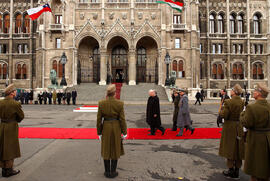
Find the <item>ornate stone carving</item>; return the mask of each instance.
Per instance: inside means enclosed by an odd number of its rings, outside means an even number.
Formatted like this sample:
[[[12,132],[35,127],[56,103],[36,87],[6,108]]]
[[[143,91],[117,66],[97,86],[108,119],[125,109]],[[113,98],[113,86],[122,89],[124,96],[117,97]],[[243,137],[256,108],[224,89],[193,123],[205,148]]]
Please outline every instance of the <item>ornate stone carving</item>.
[[[80,19],[83,20],[84,18],[84,13],[80,13]]]
[[[153,21],[154,20],[156,19],[156,13],[151,13],[151,17]]]
[[[143,17],[143,13],[142,12],[138,12],[138,19],[140,19],[140,21]]]
[[[98,16],[98,14],[96,13],[92,13],[94,21],[95,20],[97,20]]]
[[[122,19],[125,20],[127,19],[127,14],[128,13],[124,12],[122,14]]]
[[[114,18],[114,14],[116,13],[112,12],[110,13],[109,14],[109,18],[112,20]]]

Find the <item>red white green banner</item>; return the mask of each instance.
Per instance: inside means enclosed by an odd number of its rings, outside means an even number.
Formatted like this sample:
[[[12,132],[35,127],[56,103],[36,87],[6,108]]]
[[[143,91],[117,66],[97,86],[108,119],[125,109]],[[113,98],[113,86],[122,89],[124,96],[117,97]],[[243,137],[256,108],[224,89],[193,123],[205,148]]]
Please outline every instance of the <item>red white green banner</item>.
[[[184,4],[179,2],[175,2],[171,0],[164,0],[162,1],[155,1],[158,3],[166,4],[170,6],[172,8],[180,12],[182,12],[183,6]]]

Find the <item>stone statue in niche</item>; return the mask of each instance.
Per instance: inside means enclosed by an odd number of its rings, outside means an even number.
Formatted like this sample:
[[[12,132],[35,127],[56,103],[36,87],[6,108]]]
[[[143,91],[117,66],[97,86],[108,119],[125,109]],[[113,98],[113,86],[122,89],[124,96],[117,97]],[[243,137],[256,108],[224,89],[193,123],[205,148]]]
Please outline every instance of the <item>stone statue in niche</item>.
[[[93,13],[93,18],[95,21],[98,17],[98,14],[97,13]]]
[[[122,19],[125,20],[127,19],[127,14],[128,13],[124,12],[122,14]]]
[[[109,18],[112,20],[114,17],[114,12],[110,12],[112,13],[109,13]]]
[[[143,13],[142,12],[138,12],[138,19],[140,19],[140,21],[143,17]]]
[[[156,19],[156,13],[151,13],[151,16],[152,20]]]
[[[84,18],[84,13],[80,13],[80,19],[83,20]]]

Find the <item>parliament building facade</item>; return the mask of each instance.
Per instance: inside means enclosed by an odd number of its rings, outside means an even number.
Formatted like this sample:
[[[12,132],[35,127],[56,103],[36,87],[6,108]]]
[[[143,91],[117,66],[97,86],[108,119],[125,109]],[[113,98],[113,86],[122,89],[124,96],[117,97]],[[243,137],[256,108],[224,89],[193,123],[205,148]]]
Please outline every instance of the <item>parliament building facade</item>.
[[[161,85],[165,84],[167,67],[164,60],[167,53],[170,57],[169,72],[176,71],[176,86],[189,89],[193,94],[202,87],[206,91],[208,97],[216,97],[220,89],[230,89],[236,82],[251,91],[257,82],[263,82],[270,85],[270,22],[270,1],[264,0],[183,0],[184,7],[181,13],[163,4],[159,4],[154,0],[17,0],[0,0],[0,90],[7,83],[15,83],[18,87],[27,89],[46,88],[51,84],[49,72],[53,69],[57,72],[58,82],[62,80],[63,66],[60,61],[63,53],[68,57],[65,66],[65,76],[68,86],[72,86],[83,83],[96,83],[100,85],[105,85],[109,82],[122,82],[131,86],[142,83],[155,83]],[[48,12],[44,13],[35,21],[30,20],[25,10],[44,4],[49,3],[53,13]]]

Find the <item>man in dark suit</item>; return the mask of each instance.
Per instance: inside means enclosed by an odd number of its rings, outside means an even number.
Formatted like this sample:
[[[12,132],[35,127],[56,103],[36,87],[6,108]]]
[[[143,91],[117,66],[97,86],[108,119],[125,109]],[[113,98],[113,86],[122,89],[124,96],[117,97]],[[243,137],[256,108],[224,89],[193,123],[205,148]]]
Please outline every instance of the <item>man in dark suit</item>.
[[[38,95],[39,104],[41,105],[43,100],[43,95],[41,90],[40,93]]]
[[[51,91],[47,94],[48,96],[49,103],[51,106],[52,102],[52,92]]]
[[[44,104],[47,104],[47,99],[48,97],[46,89],[43,93],[43,96]]]
[[[72,99],[73,105],[76,105],[77,92],[78,91],[74,90],[72,92]]]
[[[67,104],[70,105],[71,96],[71,92],[68,90],[66,94],[67,100]]]

